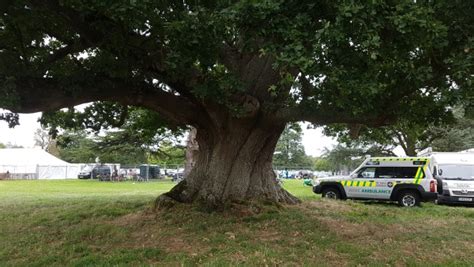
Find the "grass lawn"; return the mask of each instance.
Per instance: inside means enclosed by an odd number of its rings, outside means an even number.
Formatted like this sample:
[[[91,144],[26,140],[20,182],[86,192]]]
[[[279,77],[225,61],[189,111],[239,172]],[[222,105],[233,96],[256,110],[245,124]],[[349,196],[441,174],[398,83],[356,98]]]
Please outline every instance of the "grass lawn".
[[[130,182],[115,183],[92,181],[71,180],[67,181],[0,181],[0,266],[32,266],[161,265],[206,265],[210,266],[243,265],[333,265],[342,266],[365,265],[405,265],[474,266],[474,208],[438,206],[425,203],[422,208],[400,208],[393,204],[372,202],[334,201],[322,200],[311,192],[311,188],[302,186],[302,181],[286,181],[284,187],[305,201],[301,205],[281,208],[271,207],[259,214],[253,214],[244,209],[230,213],[205,213],[183,204],[170,211],[151,212],[150,208],[155,196],[172,188],[173,182],[134,183]]]

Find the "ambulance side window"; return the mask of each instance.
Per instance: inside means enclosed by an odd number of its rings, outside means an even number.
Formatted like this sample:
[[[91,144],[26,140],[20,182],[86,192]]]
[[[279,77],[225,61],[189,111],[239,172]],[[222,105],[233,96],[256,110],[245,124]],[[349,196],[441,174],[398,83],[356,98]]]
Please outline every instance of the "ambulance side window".
[[[381,167],[377,169],[376,177],[383,179],[400,178],[413,178],[417,175],[418,167]],[[423,170],[419,170],[421,171],[421,177],[419,178],[425,178]]]
[[[375,176],[376,168],[374,167],[370,167],[366,168],[362,168],[358,173],[357,178],[374,178]]]

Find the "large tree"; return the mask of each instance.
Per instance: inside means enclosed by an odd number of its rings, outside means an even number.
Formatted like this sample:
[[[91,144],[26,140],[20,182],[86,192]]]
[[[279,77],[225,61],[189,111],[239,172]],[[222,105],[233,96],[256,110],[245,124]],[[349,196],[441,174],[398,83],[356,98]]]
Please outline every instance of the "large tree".
[[[197,129],[196,137],[199,147],[195,165],[188,177],[169,192],[159,198],[159,204],[169,201],[200,202],[213,207],[236,201],[263,201],[293,203],[299,201],[277,185],[272,168],[272,156],[279,137],[288,122],[307,121],[317,125],[332,123],[349,123],[356,133],[361,124],[376,126],[395,122],[398,118],[428,120],[446,115],[445,107],[472,89],[473,38],[474,26],[472,1],[287,1],[279,0],[257,1],[144,1],[18,0],[4,2],[0,15],[0,106],[15,112],[32,112],[58,109],[92,101],[112,101],[124,106],[138,106],[158,112],[170,127],[192,126]]]

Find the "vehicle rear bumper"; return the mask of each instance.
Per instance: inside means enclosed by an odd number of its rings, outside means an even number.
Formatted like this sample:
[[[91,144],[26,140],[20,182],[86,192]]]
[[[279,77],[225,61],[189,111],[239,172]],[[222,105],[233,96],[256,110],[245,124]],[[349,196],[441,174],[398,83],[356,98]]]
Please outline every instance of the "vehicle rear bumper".
[[[438,198],[438,202],[439,204],[446,203],[459,204],[470,205],[474,205],[474,197],[470,197],[454,196],[449,196],[439,195]],[[468,199],[472,199],[470,201],[466,200]]]
[[[423,192],[422,195],[422,200],[425,201],[433,201],[437,199],[438,197],[438,193],[436,192]]]

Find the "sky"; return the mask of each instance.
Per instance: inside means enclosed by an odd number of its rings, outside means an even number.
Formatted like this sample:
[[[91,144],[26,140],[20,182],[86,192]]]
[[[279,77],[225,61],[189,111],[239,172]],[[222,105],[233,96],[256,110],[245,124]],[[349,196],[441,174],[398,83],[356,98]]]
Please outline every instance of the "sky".
[[[7,123],[3,121],[0,121],[0,143],[9,143],[29,148],[34,147],[34,133],[36,129],[41,128],[38,119],[42,113],[34,113],[32,114],[20,114],[20,124],[13,129],[9,129]],[[315,156],[320,156],[324,151],[326,147],[330,149],[338,143],[335,140],[329,137],[323,136],[321,128],[309,129],[305,126],[303,126],[303,133],[304,133],[302,142],[308,155]]]

